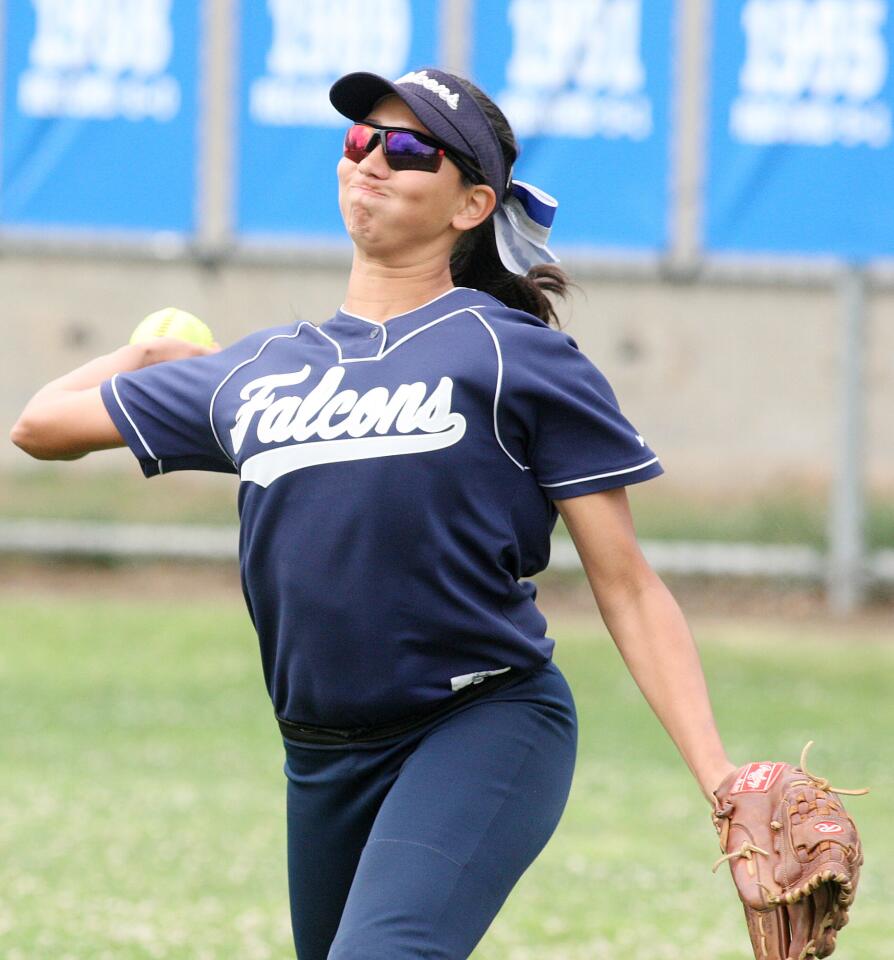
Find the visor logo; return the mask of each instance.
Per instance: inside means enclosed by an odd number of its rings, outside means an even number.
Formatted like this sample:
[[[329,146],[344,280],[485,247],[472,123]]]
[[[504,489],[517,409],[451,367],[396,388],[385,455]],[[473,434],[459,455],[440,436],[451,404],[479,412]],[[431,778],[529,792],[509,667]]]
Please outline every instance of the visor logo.
[[[454,93],[447,87],[428,75],[426,70],[412,71],[397,79],[394,83],[401,84],[417,84],[434,93],[454,111],[458,110],[459,93]]]

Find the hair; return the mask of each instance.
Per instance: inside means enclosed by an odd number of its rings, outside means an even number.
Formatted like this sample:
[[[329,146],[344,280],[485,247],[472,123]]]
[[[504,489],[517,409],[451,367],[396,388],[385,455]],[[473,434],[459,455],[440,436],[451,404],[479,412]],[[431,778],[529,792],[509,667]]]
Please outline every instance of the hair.
[[[552,297],[566,298],[573,284],[565,272],[554,264],[537,264],[523,276],[508,270],[501,261],[496,241],[492,214],[476,227],[463,233],[455,245],[451,255],[450,267],[454,284],[478,289],[490,294],[512,308],[528,312],[557,327],[561,327]],[[519,153],[519,147],[508,120],[498,106],[481,89],[465,78],[454,75],[463,88],[474,98],[495,130],[503,153],[506,171],[510,170]],[[474,182],[463,173],[463,182],[470,187]],[[505,198],[497,196],[498,207]]]

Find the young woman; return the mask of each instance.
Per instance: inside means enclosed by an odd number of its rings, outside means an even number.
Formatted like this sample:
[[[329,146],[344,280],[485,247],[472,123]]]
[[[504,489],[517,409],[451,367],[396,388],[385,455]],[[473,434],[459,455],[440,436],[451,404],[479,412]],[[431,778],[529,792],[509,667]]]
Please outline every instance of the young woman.
[[[548,565],[550,532],[560,511],[579,552],[601,614],[639,686],[707,796],[733,768],[718,738],[698,656],[680,609],[638,548],[624,487],[662,473],[657,457],[621,413],[607,381],[555,322],[550,295],[564,293],[567,282],[546,245],[555,201],[511,176],[518,149],[506,119],[487,96],[462,77],[429,67],[391,82],[368,73],[350,74],[332,86],[332,103],[352,121],[338,168],[339,205],[355,251],[343,307],[319,326],[304,322],[256,333],[219,352],[168,339],[120,348],[47,385],[28,403],[12,439],[36,458],[66,459],[127,443],[149,476],[183,468],[238,473],[243,585],[286,755],[289,878],[295,945],[300,960],[390,960],[422,956],[462,959],[470,954],[516,882],[551,837],[566,803],[575,760],[576,718],[571,692],[555,663],[530,578]]]

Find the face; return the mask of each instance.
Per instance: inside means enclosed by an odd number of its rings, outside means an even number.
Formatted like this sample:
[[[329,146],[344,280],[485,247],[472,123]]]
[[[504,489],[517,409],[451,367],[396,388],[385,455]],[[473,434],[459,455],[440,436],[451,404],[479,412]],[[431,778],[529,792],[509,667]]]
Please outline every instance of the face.
[[[339,205],[348,233],[357,246],[373,256],[395,258],[413,263],[422,257],[443,252],[447,257],[460,233],[485,219],[495,204],[494,191],[486,185],[464,186],[459,169],[446,156],[436,173],[413,170],[394,171],[388,165],[380,144],[358,164],[343,157],[338,163]],[[379,101],[365,120],[378,124],[405,128],[432,135],[399,97],[391,95]]]

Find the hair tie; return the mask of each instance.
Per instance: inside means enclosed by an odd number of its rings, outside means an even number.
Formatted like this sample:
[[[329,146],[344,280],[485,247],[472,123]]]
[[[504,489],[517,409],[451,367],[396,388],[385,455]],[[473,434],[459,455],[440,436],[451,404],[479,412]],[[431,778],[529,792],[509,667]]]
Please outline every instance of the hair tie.
[[[511,180],[509,194],[494,214],[495,235],[499,254],[504,266],[513,273],[525,275],[534,265],[559,262],[559,258],[550,251],[547,244],[558,203],[556,199],[533,185],[517,180]]]

